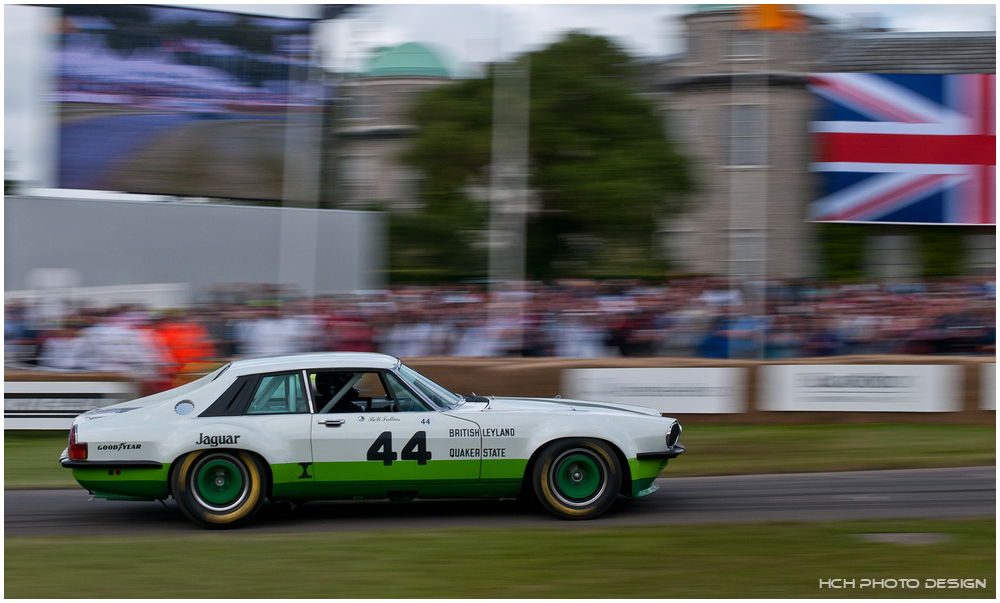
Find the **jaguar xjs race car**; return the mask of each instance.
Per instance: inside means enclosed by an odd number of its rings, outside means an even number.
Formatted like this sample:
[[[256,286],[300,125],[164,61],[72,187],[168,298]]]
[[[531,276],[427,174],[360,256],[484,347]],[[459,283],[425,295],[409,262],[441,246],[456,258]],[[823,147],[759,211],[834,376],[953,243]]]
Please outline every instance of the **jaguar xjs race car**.
[[[98,498],[160,501],[172,496],[185,516],[205,527],[232,527],[250,520],[266,499],[286,506],[311,500],[512,497],[533,492],[549,512],[567,519],[590,519],[608,510],[618,495],[639,497],[655,491],[654,481],[669,461],[685,451],[677,441],[682,429],[677,421],[642,407],[571,400],[465,396],[453,393],[388,355],[359,353],[327,353],[235,361],[190,384],[155,395],[84,413],[74,421],[60,464],[71,469],[76,480]]]

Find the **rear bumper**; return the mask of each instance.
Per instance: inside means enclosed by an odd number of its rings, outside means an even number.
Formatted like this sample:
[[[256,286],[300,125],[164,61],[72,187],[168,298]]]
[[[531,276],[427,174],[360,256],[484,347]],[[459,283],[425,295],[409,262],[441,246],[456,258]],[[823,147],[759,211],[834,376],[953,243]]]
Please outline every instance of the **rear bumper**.
[[[61,459],[63,466],[72,470],[73,476],[82,487],[99,497],[126,500],[162,500],[169,496],[168,482],[170,465],[153,461],[72,461]]]
[[[69,459],[68,447],[61,453],[59,461],[62,467],[70,469],[163,469],[163,464],[159,462],[151,461],[123,460],[119,461],[74,461]]]
[[[67,459],[61,459],[60,463],[64,468],[75,469],[161,469],[164,464],[153,461],[71,461]]]

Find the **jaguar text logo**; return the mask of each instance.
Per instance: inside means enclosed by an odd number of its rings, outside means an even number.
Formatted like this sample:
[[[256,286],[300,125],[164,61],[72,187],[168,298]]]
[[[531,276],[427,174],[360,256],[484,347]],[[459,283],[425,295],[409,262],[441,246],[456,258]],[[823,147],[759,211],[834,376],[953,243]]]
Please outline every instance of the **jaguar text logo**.
[[[216,447],[220,445],[233,444],[237,444],[241,435],[204,436],[201,432],[199,435],[199,439],[196,443],[196,445],[206,445],[212,447]]]

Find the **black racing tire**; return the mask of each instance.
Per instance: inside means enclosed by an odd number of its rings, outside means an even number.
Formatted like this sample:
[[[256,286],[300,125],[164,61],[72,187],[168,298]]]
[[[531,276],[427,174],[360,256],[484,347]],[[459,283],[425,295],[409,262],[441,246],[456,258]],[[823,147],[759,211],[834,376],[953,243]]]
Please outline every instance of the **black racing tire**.
[[[538,499],[548,511],[559,517],[567,519],[592,519],[602,514],[613,504],[619,493],[622,477],[621,467],[616,454],[606,442],[592,439],[567,439],[554,441],[542,451],[535,464],[532,476],[532,485]]]
[[[254,454],[244,451],[218,450],[199,450],[186,455],[177,460],[177,468],[172,472],[171,485],[174,499],[184,515],[201,526],[211,528],[234,528],[250,520],[262,506],[267,492],[268,475],[262,461]]]

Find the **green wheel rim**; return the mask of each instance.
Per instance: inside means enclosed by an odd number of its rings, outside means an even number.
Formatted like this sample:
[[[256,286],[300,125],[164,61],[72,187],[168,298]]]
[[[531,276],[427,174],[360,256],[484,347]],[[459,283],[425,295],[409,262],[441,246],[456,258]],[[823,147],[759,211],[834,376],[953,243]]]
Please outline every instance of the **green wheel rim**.
[[[218,458],[209,461],[199,467],[196,477],[197,494],[209,504],[221,506],[231,502],[239,496],[243,489],[244,481],[242,471],[231,461],[224,458]]]
[[[560,492],[570,499],[579,500],[589,499],[600,490],[603,480],[603,475],[599,466],[591,456],[577,451],[561,459],[562,460],[556,470],[556,484]]]

